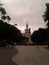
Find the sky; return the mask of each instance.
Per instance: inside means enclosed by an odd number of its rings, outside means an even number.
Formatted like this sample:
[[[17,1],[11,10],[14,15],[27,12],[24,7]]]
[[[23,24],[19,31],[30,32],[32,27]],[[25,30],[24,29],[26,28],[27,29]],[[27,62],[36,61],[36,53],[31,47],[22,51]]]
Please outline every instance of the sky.
[[[42,16],[46,10],[46,8],[45,4],[48,3],[49,3],[49,0],[0,0],[0,2],[4,4],[4,8],[6,9],[7,14],[11,17],[11,21],[10,22],[12,25],[17,24],[16,28],[17,26],[24,34],[24,30],[26,27],[26,23],[27,21],[30,28],[31,28],[31,32],[36,31],[34,30],[38,30],[38,28],[45,28],[46,27],[46,23],[44,21]]]

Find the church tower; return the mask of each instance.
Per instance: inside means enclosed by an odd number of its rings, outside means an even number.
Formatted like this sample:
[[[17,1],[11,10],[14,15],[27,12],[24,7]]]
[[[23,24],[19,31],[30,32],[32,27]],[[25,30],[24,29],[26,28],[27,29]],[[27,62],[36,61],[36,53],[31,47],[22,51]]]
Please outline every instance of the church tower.
[[[26,41],[26,45],[31,45],[32,44],[31,37],[31,31],[29,27],[28,29],[28,22],[26,22],[26,26],[25,33]]]

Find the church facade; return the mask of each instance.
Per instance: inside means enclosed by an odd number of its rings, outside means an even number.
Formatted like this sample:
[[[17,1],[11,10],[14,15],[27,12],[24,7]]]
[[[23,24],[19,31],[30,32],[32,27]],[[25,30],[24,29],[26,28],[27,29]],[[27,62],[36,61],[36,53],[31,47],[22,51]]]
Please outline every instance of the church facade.
[[[28,21],[26,24],[25,34],[24,32],[23,35],[24,36],[26,37],[25,42],[26,45],[32,45],[31,36],[31,30],[32,29],[28,28]]]

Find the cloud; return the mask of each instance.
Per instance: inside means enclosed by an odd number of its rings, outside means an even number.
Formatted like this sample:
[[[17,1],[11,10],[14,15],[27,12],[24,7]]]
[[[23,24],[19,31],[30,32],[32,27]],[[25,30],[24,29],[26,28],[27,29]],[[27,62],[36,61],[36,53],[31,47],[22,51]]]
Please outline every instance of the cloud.
[[[49,0],[36,0],[38,1],[34,0],[2,0],[3,4],[4,2],[4,7],[6,8],[7,12],[10,16],[12,20],[11,19],[11,24],[13,24],[17,23],[18,24],[17,28],[18,26],[21,30],[25,29],[25,24],[27,20],[29,24],[32,29],[32,31],[39,28],[40,27],[45,27],[45,24],[42,17],[40,17],[44,14],[45,8],[45,3],[49,2]]]

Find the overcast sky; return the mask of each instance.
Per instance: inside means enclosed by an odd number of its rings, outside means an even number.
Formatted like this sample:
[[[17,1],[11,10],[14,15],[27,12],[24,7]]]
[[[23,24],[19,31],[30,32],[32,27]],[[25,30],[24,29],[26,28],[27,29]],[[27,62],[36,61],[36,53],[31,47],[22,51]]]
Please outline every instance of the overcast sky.
[[[46,5],[44,4],[49,2],[49,0],[1,0],[2,4],[3,3],[8,15],[11,17],[11,22],[9,23],[13,24],[17,24],[17,26],[23,33],[26,25],[26,21],[28,21],[29,27],[31,28],[31,32],[34,32],[32,31],[36,30],[41,27],[44,28],[46,25],[46,23],[44,23],[42,16],[43,15],[46,8],[45,6]]]

